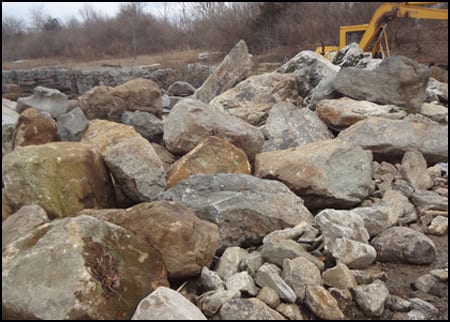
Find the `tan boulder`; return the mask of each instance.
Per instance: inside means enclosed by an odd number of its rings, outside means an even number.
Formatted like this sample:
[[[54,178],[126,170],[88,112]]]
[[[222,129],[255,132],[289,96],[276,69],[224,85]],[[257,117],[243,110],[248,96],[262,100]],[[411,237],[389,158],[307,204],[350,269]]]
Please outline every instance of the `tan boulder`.
[[[162,94],[158,85],[151,80],[142,78],[136,78],[116,87],[102,86],[95,87],[87,92],[79,98],[80,107],[83,111],[88,119],[106,119],[119,122],[121,118],[121,114],[126,111],[141,111],[148,112],[160,117],[162,116]]]
[[[92,120],[89,124],[83,135],[82,142],[92,144],[103,156],[107,166],[114,178],[121,191],[130,199],[136,201],[149,201],[155,199],[158,193],[162,192],[166,185],[165,176],[166,174],[162,162],[149,141],[145,139],[130,126],[103,120]]]
[[[262,75],[253,76],[237,84],[237,85],[211,100],[210,105],[213,109],[219,110],[240,118],[251,124],[255,125],[264,123],[268,113],[274,104],[284,101],[288,101],[297,105],[303,99],[298,95],[296,79],[292,74],[271,73],[261,74]]]
[[[12,141],[13,147],[42,144],[50,142],[56,141],[57,137],[57,126],[55,121],[48,115],[40,112],[34,108],[25,109],[20,116],[14,129]]]
[[[392,119],[403,119],[407,114],[406,112],[393,105],[381,105],[367,101],[360,101],[345,97],[337,99],[326,99],[321,101],[317,104],[316,111],[317,114],[322,121],[331,127],[341,129],[349,126],[359,121],[367,118],[371,116],[377,116]]]
[[[213,136],[210,136],[197,145],[196,147],[173,164],[167,175],[167,188],[174,186],[181,180],[190,175],[196,174],[217,173],[234,173],[251,174],[251,168],[245,152],[224,139]]]
[[[79,213],[97,217],[123,227],[139,236],[160,252],[170,278],[183,278],[199,275],[203,266],[210,266],[216,251],[219,246],[219,230],[215,224],[199,219],[194,212],[182,205],[171,201],[157,201],[141,203],[125,210],[118,209],[96,210],[84,210]]]
[[[305,200],[305,204],[308,208],[345,207],[357,204],[367,197],[371,183],[372,169],[372,156],[357,145],[349,144],[339,140],[325,140],[311,143],[285,150],[266,152],[257,154],[255,160],[255,176],[266,179],[276,179],[284,183],[293,191]]]
[[[80,210],[86,208],[106,208],[115,206],[114,192],[109,174],[106,168],[102,157],[91,146],[76,142],[54,142],[45,144],[23,147],[5,155],[3,159],[2,173],[5,196],[13,211],[17,211],[21,206],[33,203],[38,204],[46,210],[50,218],[73,216]]]

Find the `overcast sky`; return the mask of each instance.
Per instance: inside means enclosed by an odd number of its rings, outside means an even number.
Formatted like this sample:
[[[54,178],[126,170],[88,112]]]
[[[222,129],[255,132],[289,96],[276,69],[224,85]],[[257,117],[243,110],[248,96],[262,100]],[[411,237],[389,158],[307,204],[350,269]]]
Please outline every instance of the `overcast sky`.
[[[30,13],[32,9],[43,5],[43,12],[55,18],[59,18],[63,21],[70,17],[75,16],[79,19],[80,18],[79,11],[85,4],[91,5],[96,11],[101,12],[111,17],[118,13],[119,7],[122,2],[2,2],[2,17],[7,16],[12,16],[23,19],[27,24],[30,19]],[[155,15],[162,15],[164,8],[164,2],[146,2],[145,10]],[[177,5],[173,3],[166,3],[166,6],[173,10]]]

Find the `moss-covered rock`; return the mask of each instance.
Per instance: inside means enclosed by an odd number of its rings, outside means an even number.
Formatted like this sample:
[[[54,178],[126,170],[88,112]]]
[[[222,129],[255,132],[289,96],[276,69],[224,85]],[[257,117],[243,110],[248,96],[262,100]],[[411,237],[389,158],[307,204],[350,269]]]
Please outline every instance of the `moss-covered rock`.
[[[6,199],[14,211],[18,210],[21,206],[33,203],[38,204],[46,210],[50,218],[73,216],[80,210],[86,208],[106,208],[115,206],[115,196],[110,177],[101,155],[88,145],[75,142],[53,142],[47,144],[23,147],[16,150],[4,156],[2,168],[2,176],[5,189],[4,191]]]

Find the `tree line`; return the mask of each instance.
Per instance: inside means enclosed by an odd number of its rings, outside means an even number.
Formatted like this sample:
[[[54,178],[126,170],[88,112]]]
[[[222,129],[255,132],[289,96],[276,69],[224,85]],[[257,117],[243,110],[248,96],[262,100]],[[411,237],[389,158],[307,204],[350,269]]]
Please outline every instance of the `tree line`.
[[[79,11],[80,18],[73,17],[64,21],[46,14],[42,7],[35,7],[31,13],[31,21],[26,22],[21,19],[12,17],[2,17],[2,61],[10,61],[24,59],[59,57],[69,57],[89,59],[115,57],[125,57],[174,50],[195,49],[221,51],[227,51],[242,38],[246,41],[251,53],[262,54],[283,46],[289,55],[305,49],[313,49],[323,43],[337,46],[339,35],[339,26],[367,23],[381,2],[248,2],[191,2],[165,3],[162,14],[157,16],[150,13],[145,9],[149,4],[141,2],[129,2],[122,4],[116,16],[108,17],[95,10],[92,6],[87,5]],[[397,34],[395,38],[397,42],[401,41],[402,28],[392,28]]]

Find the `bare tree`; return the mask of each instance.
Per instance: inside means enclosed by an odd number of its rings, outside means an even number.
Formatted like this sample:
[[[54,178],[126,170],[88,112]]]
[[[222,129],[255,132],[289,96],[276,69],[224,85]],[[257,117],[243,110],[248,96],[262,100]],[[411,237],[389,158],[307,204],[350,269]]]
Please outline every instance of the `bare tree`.
[[[37,31],[41,31],[44,29],[44,25],[48,19],[48,15],[44,13],[44,6],[42,3],[39,5],[35,5],[35,6],[31,8],[30,12],[31,20],[31,26],[33,30]]]

